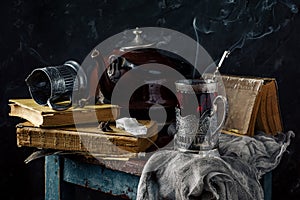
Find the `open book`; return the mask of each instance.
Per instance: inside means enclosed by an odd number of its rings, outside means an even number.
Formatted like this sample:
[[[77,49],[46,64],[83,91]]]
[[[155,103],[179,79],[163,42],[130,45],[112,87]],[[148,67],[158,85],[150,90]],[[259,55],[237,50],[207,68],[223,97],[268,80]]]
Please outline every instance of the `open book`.
[[[35,103],[33,99],[12,99],[9,101],[10,109],[11,109],[9,115],[19,117],[25,119],[31,123],[36,127],[53,127],[70,125],[74,125],[74,115],[76,118],[76,123],[90,123],[100,121],[113,121],[119,116],[120,112],[120,107],[116,105],[107,104],[99,105],[87,105],[83,108],[70,108],[66,110],[62,111],[56,111],[47,106],[42,106]]]
[[[282,132],[283,130],[278,97],[278,92],[276,80],[272,78],[255,78],[232,76],[223,76],[222,77],[226,91],[228,102],[228,114],[222,132],[227,133],[246,135],[253,136],[256,130],[265,132],[265,133],[274,135],[279,132]]]

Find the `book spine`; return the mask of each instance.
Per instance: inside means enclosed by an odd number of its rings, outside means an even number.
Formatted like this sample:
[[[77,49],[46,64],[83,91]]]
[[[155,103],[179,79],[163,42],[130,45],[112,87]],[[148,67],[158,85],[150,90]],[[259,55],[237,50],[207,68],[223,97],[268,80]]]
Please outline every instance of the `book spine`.
[[[62,131],[48,131],[44,129],[40,129],[31,127],[17,127],[17,146],[23,146],[40,148],[60,150],[69,151],[90,152],[91,154],[110,155],[108,156],[124,155],[138,152],[139,149],[140,148],[131,143],[127,143],[127,146],[125,140],[121,146],[119,144],[112,141],[106,136],[100,136],[96,134],[88,134],[80,133],[70,134],[70,132]]]

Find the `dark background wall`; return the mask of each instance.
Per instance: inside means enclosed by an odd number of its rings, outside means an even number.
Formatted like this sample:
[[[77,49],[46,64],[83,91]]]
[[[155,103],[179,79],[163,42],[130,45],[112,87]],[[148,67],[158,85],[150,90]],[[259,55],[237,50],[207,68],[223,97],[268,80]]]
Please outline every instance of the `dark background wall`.
[[[34,68],[56,64],[61,64],[70,58],[82,62],[85,57],[95,46],[108,37],[127,29],[131,29],[136,27],[157,26],[164,27],[176,30],[195,38],[192,22],[196,16],[196,23],[201,45],[208,51],[214,60],[218,60],[222,54],[224,50],[231,49],[232,53],[221,68],[221,73],[254,76],[275,77],[278,83],[282,116],[285,130],[292,130],[297,134],[287,152],[284,156],[281,163],[273,173],[273,199],[299,199],[300,195],[300,126],[298,120],[300,116],[300,69],[299,64],[300,42],[298,38],[300,34],[300,17],[297,11],[300,5],[300,1],[279,0],[255,0],[251,1],[241,0],[161,0],[150,1],[142,0],[113,1],[103,0],[99,1],[91,0],[82,1],[54,0],[15,0],[11,1],[2,1],[0,5],[0,127],[0,199],[43,199],[43,160],[37,160],[27,165],[22,162],[33,150],[29,148],[16,148],[15,127],[18,119],[8,118],[8,99],[15,98],[30,97],[24,81],[26,77]]]

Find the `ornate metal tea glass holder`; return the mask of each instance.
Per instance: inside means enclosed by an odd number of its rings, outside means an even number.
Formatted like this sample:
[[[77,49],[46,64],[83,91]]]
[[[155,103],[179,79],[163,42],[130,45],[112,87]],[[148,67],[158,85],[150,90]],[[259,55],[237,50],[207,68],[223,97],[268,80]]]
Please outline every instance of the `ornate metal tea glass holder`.
[[[34,99],[37,104],[43,105],[47,105],[55,110],[64,110],[69,108],[72,104],[72,91],[74,90],[75,82],[79,84],[78,79],[76,82],[76,76],[80,66],[76,61],[71,60],[66,62],[62,65],[56,66],[52,66],[34,69],[29,76],[25,80],[28,86],[30,93],[31,97]],[[59,102],[63,102],[68,100],[68,104],[59,104]]]
[[[174,139],[174,149],[182,152],[197,153],[206,156],[219,156],[218,149],[219,133],[225,120],[225,116],[226,98],[223,96],[218,94],[217,88],[218,84],[217,79],[210,79],[202,80],[190,79],[180,80],[175,83],[177,95],[179,103],[176,109],[176,126],[177,132]],[[221,105],[223,108],[219,109]]]

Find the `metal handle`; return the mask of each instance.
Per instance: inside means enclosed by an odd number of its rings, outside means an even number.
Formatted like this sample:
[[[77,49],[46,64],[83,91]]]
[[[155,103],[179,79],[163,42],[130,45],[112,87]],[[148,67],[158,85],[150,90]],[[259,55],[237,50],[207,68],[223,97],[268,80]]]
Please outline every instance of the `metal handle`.
[[[58,99],[54,97],[48,99],[47,103],[50,108],[57,111],[62,111],[67,109],[71,107],[72,105],[72,95],[68,95],[69,99],[69,103],[65,105],[63,105],[55,103],[55,99],[56,100]]]
[[[227,99],[223,96],[219,95],[214,99],[213,104],[213,110],[211,114],[209,115],[212,116],[216,113],[217,109],[216,106],[217,108],[216,103],[217,99],[221,99],[224,107],[224,111],[221,122],[216,129],[212,134],[213,135],[217,132],[219,132],[222,127],[223,123],[224,124],[226,116],[226,107]]]

